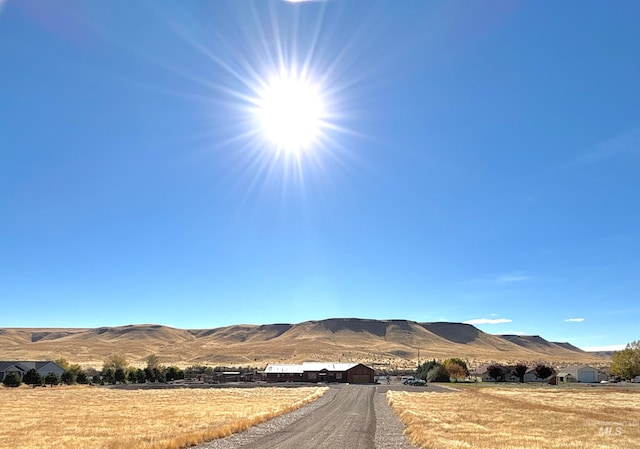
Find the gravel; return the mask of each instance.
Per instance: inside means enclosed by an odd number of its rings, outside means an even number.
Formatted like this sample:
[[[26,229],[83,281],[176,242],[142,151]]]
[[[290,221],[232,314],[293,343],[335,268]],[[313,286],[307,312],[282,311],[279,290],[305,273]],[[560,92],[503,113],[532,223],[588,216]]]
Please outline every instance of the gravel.
[[[330,386],[330,390],[319,399],[295,411],[275,418],[262,424],[252,427],[245,431],[238,433],[226,438],[216,440],[200,445],[195,449],[238,449],[248,447],[260,447],[262,438],[269,441],[269,437],[276,433],[285,431],[288,427],[300,420],[307,417],[336,398],[346,386]],[[375,415],[375,447],[370,449],[415,449],[403,433],[405,428],[386,401],[386,392],[388,388],[377,386],[370,386],[375,389],[373,404]],[[331,428],[326,430],[330,432]]]

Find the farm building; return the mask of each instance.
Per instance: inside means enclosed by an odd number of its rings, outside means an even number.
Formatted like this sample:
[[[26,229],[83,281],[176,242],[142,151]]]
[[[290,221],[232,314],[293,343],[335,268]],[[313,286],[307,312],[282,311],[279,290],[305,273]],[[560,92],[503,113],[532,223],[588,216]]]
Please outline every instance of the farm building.
[[[25,374],[31,369],[35,369],[38,374],[43,377],[50,373],[54,373],[59,376],[64,373],[64,369],[56,363],[52,361],[0,361],[0,380],[1,382],[8,373],[16,373],[18,377],[21,381]]]
[[[607,375],[590,366],[582,365],[576,365],[574,366],[568,366],[561,369],[557,376],[559,382],[570,382],[595,383],[607,379]]]
[[[359,363],[334,363],[312,362],[305,362],[301,364],[272,364],[268,365],[264,372],[264,378],[266,381],[277,382],[296,381],[294,382],[335,382],[360,384],[367,383],[374,383],[374,369]]]

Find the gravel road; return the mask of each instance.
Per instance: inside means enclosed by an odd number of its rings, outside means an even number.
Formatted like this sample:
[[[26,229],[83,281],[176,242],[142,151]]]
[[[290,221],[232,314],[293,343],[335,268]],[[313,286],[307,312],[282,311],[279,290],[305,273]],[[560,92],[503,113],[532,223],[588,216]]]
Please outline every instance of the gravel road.
[[[390,389],[408,389],[405,387],[358,385],[332,385],[327,393],[321,398],[291,413],[281,416],[243,432],[198,446],[197,449],[263,449],[267,448],[290,449],[310,448],[315,449],[334,449],[338,447],[353,449],[415,449],[404,435],[404,427],[386,402],[386,392]],[[446,391],[429,385],[429,391]],[[424,391],[420,389],[412,391]]]

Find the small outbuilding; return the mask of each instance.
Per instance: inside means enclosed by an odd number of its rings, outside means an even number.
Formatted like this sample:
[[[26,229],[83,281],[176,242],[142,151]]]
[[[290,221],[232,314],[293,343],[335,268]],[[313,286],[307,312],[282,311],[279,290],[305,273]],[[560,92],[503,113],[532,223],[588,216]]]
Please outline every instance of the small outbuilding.
[[[264,380],[274,382],[309,382],[348,383],[359,384],[374,383],[375,371],[371,368],[360,363],[337,363],[315,362],[305,362],[301,364],[272,364],[268,365],[264,372]]]

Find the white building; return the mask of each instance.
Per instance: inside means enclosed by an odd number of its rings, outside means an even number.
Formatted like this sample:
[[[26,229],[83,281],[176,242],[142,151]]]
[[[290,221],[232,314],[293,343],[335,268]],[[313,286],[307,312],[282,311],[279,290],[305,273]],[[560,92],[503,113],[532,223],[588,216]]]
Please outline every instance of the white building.
[[[574,365],[565,367],[559,370],[557,377],[559,382],[571,382],[592,383],[596,383],[607,379],[606,374],[593,367],[585,365]]]

